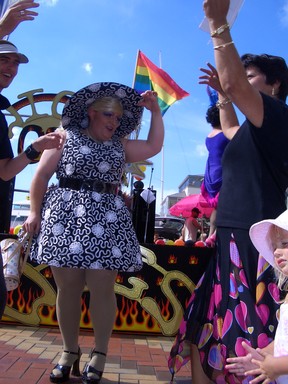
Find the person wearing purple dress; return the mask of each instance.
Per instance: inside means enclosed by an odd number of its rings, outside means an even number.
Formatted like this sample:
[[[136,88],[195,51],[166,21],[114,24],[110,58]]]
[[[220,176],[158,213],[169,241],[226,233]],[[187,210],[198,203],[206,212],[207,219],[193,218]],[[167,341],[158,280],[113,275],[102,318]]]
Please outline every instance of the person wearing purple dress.
[[[216,105],[210,105],[206,114],[206,120],[213,128],[206,138],[205,144],[209,154],[207,159],[203,183],[201,186],[201,192],[204,198],[206,199],[210,206],[214,208],[210,217],[210,226],[209,235],[207,241],[209,242],[215,232],[216,228],[215,222],[216,218],[216,212],[219,193],[222,183],[222,168],[221,161],[223,153],[229,141],[224,135],[222,131],[220,122],[219,111]]]

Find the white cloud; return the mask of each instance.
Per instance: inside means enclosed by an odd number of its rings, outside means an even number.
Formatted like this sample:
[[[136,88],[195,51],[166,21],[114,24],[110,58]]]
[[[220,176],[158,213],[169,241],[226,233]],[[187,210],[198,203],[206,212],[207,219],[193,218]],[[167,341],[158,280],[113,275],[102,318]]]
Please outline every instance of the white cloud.
[[[92,72],[93,67],[91,63],[84,63],[82,66],[83,69],[89,74],[93,73]]]
[[[205,144],[199,144],[196,146],[196,150],[197,156],[202,157],[207,157],[208,152]]]
[[[280,16],[281,22],[284,27],[288,27],[288,0],[286,0],[281,11],[281,15]]]

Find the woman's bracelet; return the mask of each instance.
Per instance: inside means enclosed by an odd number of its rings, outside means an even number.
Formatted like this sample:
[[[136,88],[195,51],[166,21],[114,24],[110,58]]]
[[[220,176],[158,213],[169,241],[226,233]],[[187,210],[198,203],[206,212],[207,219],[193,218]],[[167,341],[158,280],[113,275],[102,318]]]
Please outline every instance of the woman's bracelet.
[[[230,29],[230,27],[229,23],[224,24],[222,25],[210,34],[212,38],[213,37],[218,36],[223,33],[226,29]]]
[[[221,109],[226,105],[232,102],[231,101],[229,98],[227,98],[221,101],[218,100],[216,103],[216,107],[219,109]]]
[[[224,48],[235,43],[233,41],[232,42],[231,40],[230,42],[223,44],[215,46],[214,47],[214,51],[215,49]]]

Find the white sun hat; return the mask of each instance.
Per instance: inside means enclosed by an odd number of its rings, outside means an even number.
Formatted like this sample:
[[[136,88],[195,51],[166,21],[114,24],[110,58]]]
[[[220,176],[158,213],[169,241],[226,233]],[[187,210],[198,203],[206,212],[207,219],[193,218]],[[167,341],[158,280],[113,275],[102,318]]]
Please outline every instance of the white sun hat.
[[[270,229],[273,225],[288,231],[288,209],[280,215],[275,219],[270,219],[261,221],[251,226],[249,233],[252,242],[255,247],[258,251],[260,255],[261,255],[273,266],[275,266],[274,257],[274,250],[271,239],[270,233]]]
[[[20,63],[28,63],[29,60],[28,59],[24,54],[20,53],[15,45],[9,41],[5,40],[0,40],[0,54],[10,54],[12,53],[17,55]]]

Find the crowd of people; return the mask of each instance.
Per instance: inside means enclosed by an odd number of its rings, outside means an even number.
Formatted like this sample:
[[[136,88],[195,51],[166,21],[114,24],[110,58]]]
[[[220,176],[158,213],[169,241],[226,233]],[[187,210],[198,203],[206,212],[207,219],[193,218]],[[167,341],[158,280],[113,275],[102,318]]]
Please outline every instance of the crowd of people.
[[[209,24],[213,44],[215,64],[202,68],[199,83],[211,87],[218,95],[213,107],[221,118],[215,124],[207,110],[207,120],[213,128],[206,141],[209,154],[202,191],[215,211],[215,224],[210,236],[216,231],[215,253],[192,295],[186,309],[169,358],[169,368],[173,377],[185,362],[190,358],[193,384],[226,383],[284,383],[288,380],[287,327],[287,298],[281,299],[281,292],[287,290],[288,234],[288,217],[285,192],[288,186],[288,108],[285,102],[288,92],[288,69],[284,58],[267,54],[245,54],[240,57],[232,38],[227,17],[230,0],[203,0],[204,12]],[[41,155],[39,163],[31,184],[31,211],[22,228],[33,236],[30,258],[38,263],[50,265],[57,288],[56,311],[63,342],[63,354],[49,376],[52,383],[66,382],[71,374],[82,377],[83,384],[99,384],[104,370],[108,345],[116,316],[116,304],[114,285],[117,272],[135,272],[143,268],[140,248],[129,212],[118,191],[125,164],[145,160],[161,151],[164,138],[164,126],[156,92],[148,91],[140,95],[130,87],[119,83],[107,82],[91,84],[80,89],[69,99],[63,110],[59,129],[36,140],[19,155],[14,157],[8,134],[8,127],[4,114],[0,111],[0,179],[10,180],[30,163]],[[82,350],[79,344],[79,325],[81,313],[81,295],[86,285],[90,292],[89,312],[92,320],[95,343],[82,373],[78,370]],[[28,58],[10,41],[0,40],[0,72],[10,76],[0,76],[0,92],[11,84],[18,71],[19,64],[28,63]],[[0,21],[0,39],[10,34],[23,21],[33,20],[38,14],[33,9],[40,5],[30,0],[23,0],[10,7]],[[196,207],[186,221],[182,237],[186,244],[194,243],[201,226],[197,220],[200,211]],[[127,137],[139,126],[144,108],[151,112],[150,128],[146,140],[132,140]],[[0,316],[2,316],[6,302],[6,288],[0,264]],[[49,180],[55,172],[59,183],[48,189]],[[0,95],[1,110],[11,105],[4,96]],[[240,126],[235,107],[246,117]]]

